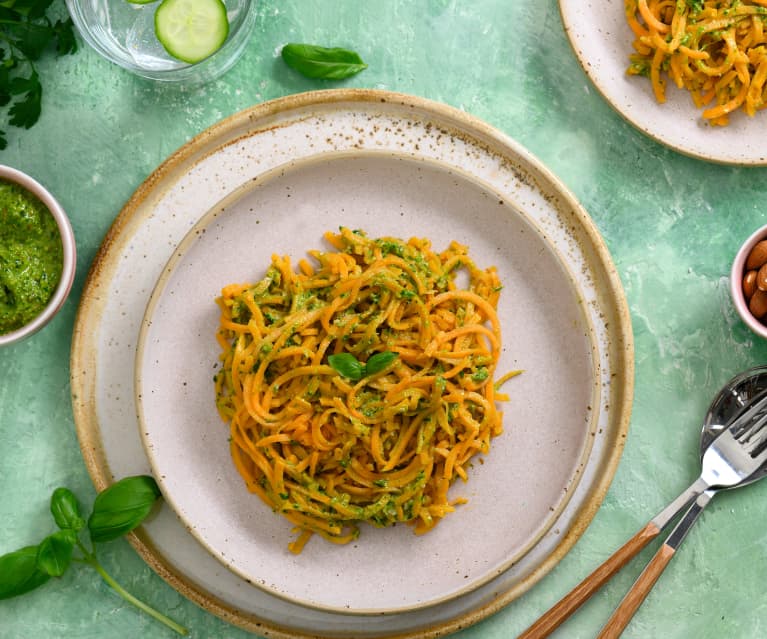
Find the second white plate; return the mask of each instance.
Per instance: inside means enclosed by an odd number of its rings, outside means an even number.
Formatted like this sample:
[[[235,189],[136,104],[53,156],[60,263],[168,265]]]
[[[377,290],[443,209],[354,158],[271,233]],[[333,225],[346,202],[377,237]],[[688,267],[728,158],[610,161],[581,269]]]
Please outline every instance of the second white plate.
[[[600,2],[584,2],[580,0],[559,0],[560,11],[566,32],[581,66],[603,97],[630,123],[655,140],[686,155],[713,162],[738,165],[767,165],[767,113],[759,112],[752,118],[741,112],[731,114],[729,126],[714,127],[707,124],[701,116],[701,110],[695,107],[689,92],[677,89],[670,81],[667,88],[667,102],[661,105],[655,100],[649,79],[626,74],[634,38],[625,18],[624,0],[607,0]]]

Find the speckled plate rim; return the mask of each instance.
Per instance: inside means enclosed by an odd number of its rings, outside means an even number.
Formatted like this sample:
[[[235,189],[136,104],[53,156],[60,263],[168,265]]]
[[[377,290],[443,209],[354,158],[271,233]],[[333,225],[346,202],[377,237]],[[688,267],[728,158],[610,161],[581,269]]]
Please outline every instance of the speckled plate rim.
[[[486,598],[464,605],[460,611],[443,610],[425,626],[422,619],[394,633],[373,631],[361,633],[366,636],[437,637],[475,623],[500,609],[538,582],[572,547],[589,524],[603,500],[619,462],[627,434],[633,394],[633,340],[630,317],[620,281],[603,240],[588,215],[560,181],[518,144],[488,125],[457,109],[421,98],[384,91],[362,89],[321,91],[291,96],[264,103],[234,115],[207,129],[170,156],[135,192],[112,225],[99,250],[88,275],[76,321],[71,354],[71,386],[76,428],[85,463],[97,490],[103,489],[115,480],[102,439],[97,404],[97,336],[107,298],[109,282],[121,262],[120,252],[142,221],[140,214],[159,200],[167,188],[198,163],[225,145],[235,145],[238,138],[279,127],[279,119],[287,113],[309,109],[342,109],[355,104],[418,112],[449,128],[447,135],[469,136],[474,143],[512,156],[514,168],[547,185],[548,195],[567,211],[568,222],[586,245],[589,261],[598,273],[602,285],[594,306],[604,305],[611,341],[609,353],[611,379],[602,383],[603,401],[609,408],[610,429],[591,433],[599,443],[600,457],[596,475],[590,482],[590,492],[568,529],[560,532],[555,550],[523,580],[508,587],[491,588]],[[298,638],[332,636],[326,632],[290,626],[280,619],[267,619],[243,611],[185,575],[161,555],[145,529],[140,529],[129,539],[144,560],[176,590],[205,609],[231,623],[266,636]]]
[[[741,166],[767,166],[767,128],[764,112],[751,118],[740,112],[733,113],[727,127],[712,127],[703,121],[700,110],[695,107],[688,91],[678,89],[669,81],[666,93],[667,101],[663,104],[656,103],[649,80],[625,74],[634,38],[624,18],[624,0],[609,0],[597,3],[580,0],[559,0],[559,9],[564,28],[578,62],[596,89],[614,110],[630,124],[653,140],[686,156],[714,163]]]

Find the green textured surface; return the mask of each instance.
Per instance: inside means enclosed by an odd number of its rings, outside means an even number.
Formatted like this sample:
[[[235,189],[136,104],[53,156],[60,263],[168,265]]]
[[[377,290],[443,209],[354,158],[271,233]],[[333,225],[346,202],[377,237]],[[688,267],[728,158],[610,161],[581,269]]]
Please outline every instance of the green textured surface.
[[[411,93],[462,108],[515,138],[541,159],[581,200],[605,238],[621,275],[631,310],[636,346],[636,393],[628,445],[607,499],[579,543],[532,591],[497,614],[457,635],[464,639],[507,638],[515,636],[641,526],[696,476],[698,427],[713,393],[734,373],[765,361],[767,345],[751,334],[733,310],[726,283],[731,259],[742,239],[767,222],[764,207],[766,169],[724,167],[686,158],[651,141],[626,124],[595,92],[578,65],[565,38],[555,0],[532,3],[503,0],[366,0],[265,0],[260,3],[257,28],[243,59],[224,78],[198,89],[185,91],[140,80],[107,63],[83,45],[76,55],[39,66],[45,87],[42,121],[30,131],[10,130],[8,149],[0,153],[0,162],[29,172],[52,190],[72,218],[79,252],[77,281],[64,311],[41,333],[0,353],[0,554],[34,542],[52,530],[47,498],[55,487],[66,484],[88,501],[94,494],[75,437],[68,381],[69,348],[76,309],[86,272],[108,227],[132,192],[171,152],[217,120],[264,100],[302,91],[333,86],[371,87]],[[767,636],[767,601],[762,594],[762,578],[767,569],[766,484],[716,498],[624,635],[638,637],[758,639]],[[171,637],[171,633],[117,598],[92,572],[80,568],[22,598],[0,602],[0,638]],[[103,562],[127,588],[191,628],[193,637],[250,637],[182,598],[146,566],[125,541],[104,547]],[[276,52],[289,40],[358,49],[370,68],[349,81],[332,84],[302,79],[284,66]],[[593,637],[639,571],[641,561],[631,565],[554,636],[562,638]]]

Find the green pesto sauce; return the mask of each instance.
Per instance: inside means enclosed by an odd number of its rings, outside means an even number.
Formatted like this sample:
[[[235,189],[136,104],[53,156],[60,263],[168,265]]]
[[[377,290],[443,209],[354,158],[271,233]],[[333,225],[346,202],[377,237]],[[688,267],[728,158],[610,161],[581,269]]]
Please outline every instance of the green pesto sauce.
[[[61,276],[63,264],[63,250],[58,227],[55,220],[44,204],[30,192],[14,183],[0,179],[0,334],[11,332],[23,326],[42,311],[55,291]]]

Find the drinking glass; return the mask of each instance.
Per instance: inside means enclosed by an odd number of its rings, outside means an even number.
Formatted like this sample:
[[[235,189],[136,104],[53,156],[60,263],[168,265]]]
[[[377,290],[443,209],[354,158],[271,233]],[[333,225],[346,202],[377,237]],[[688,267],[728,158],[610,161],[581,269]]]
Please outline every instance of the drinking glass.
[[[66,0],[68,10],[77,29],[85,41],[106,59],[140,76],[160,81],[194,84],[209,81],[219,76],[229,69],[242,54],[255,25],[255,0],[224,0],[230,25],[227,39],[219,50],[202,61],[192,64],[175,59],[167,53],[155,35],[154,26],[154,14],[160,3],[136,4],[123,0]]]

